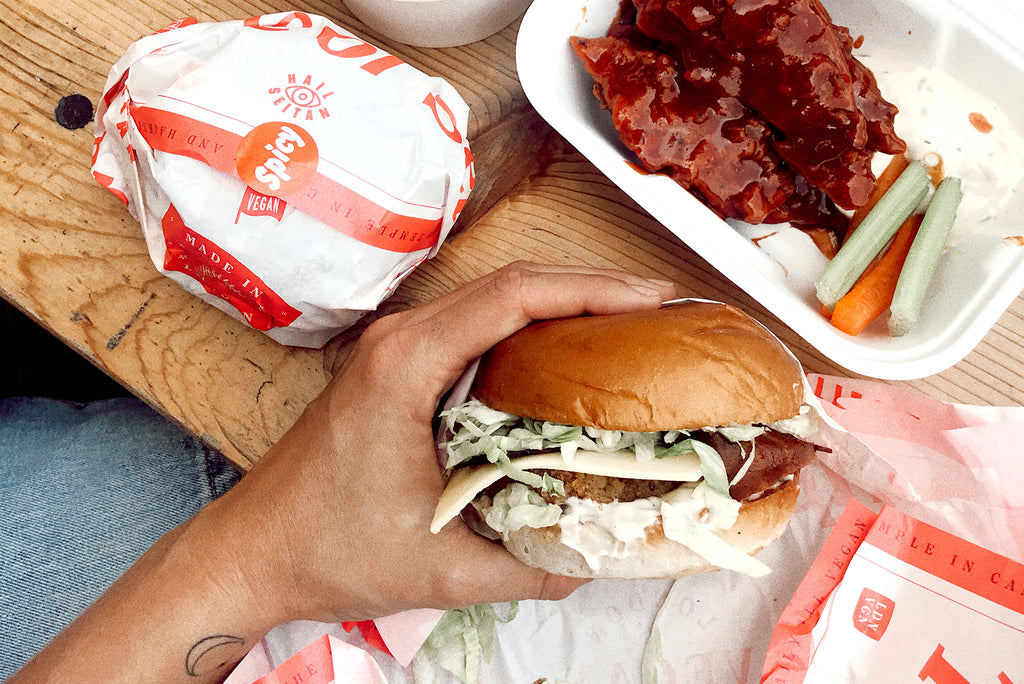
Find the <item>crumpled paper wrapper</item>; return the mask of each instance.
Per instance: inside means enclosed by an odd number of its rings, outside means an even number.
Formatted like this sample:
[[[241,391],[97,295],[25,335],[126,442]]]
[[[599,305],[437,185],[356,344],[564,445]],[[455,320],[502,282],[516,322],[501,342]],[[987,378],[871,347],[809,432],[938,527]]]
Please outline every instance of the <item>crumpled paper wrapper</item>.
[[[227,681],[232,682],[243,681],[247,684],[331,684],[335,682],[358,682],[362,684],[387,684],[387,680],[369,652],[340,639],[334,632],[341,632],[340,627],[336,625],[326,627],[310,622],[314,634],[298,648],[288,648],[289,655],[278,661],[272,652],[251,654],[232,674]],[[292,634],[304,639],[307,635],[300,622],[292,626]],[[280,662],[271,668],[270,662]]]
[[[431,77],[324,18],[300,11],[215,23],[182,20],[133,44],[111,69],[97,113],[93,176],[125,203],[142,228],[154,266],[186,290],[280,342],[316,348],[372,310],[420,263],[434,255],[453,225],[474,183],[472,157],[466,136],[469,107],[447,81]]]
[[[1024,440],[1024,407],[983,407],[942,402],[880,382],[856,380],[811,374],[807,378],[826,425],[815,442],[833,450],[802,471],[800,501],[787,532],[758,556],[774,569],[767,577],[756,579],[723,570],[673,581],[595,580],[560,602],[523,601],[513,621],[496,626],[492,657],[481,661],[479,682],[613,682],[737,684],[759,682],[769,641],[777,621],[852,497],[876,510],[884,504],[1016,561],[1024,561],[1024,474],[1013,446]],[[389,649],[407,654],[422,643],[424,628],[439,619],[439,611],[388,617],[396,631],[380,631]],[[389,682],[461,682],[450,670],[413,660],[412,668],[378,651],[373,654]],[[316,623],[301,623],[304,634],[293,624],[278,626],[253,653],[282,652],[300,648],[317,635]],[[355,632],[346,640],[366,646]],[[253,680],[231,679],[229,684],[248,684]]]

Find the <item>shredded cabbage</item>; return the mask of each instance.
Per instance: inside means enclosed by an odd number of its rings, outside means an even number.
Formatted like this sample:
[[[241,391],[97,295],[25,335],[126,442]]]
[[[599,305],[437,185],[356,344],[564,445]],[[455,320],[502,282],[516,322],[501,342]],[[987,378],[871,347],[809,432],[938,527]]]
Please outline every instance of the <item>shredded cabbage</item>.
[[[819,426],[817,416],[808,404],[802,405],[799,414],[792,418],[772,423],[769,427],[777,431],[785,433],[803,439],[807,439],[814,435],[819,430]]]
[[[558,450],[566,463],[570,463],[579,449],[602,452],[632,451],[639,462],[694,452],[701,460],[701,469],[708,486],[708,504],[716,527],[724,529],[730,526],[740,505],[728,495],[729,483],[721,457],[713,447],[690,436],[690,431],[676,430],[661,432],[632,432],[575,426],[520,417],[490,408],[478,400],[471,399],[442,413],[450,438],[442,444],[446,453],[445,468],[450,469],[479,457],[497,465],[506,476],[545,492],[561,492],[561,482],[549,476],[544,477],[515,467],[508,454],[526,451]],[[703,430],[717,432],[733,442],[752,440],[769,428],[804,438],[818,430],[814,414],[806,404],[796,417],[768,425],[733,425]],[[751,453],[742,470],[749,466]]]
[[[447,455],[445,467],[449,469],[481,456],[494,464],[504,460],[510,452],[552,449],[558,449],[568,464],[579,449],[602,452],[619,451],[633,451],[641,461],[685,453],[692,450],[679,440],[690,435],[685,431],[675,430],[660,432],[632,432],[566,425],[547,421],[520,418],[514,415],[491,409],[478,400],[472,399],[441,413],[450,436],[443,444]],[[719,430],[739,430],[738,426]],[[763,428],[752,428],[756,431],[763,432]]]
[[[789,434],[802,439],[808,439],[818,431],[818,420],[808,404],[803,404],[796,416],[778,421],[765,425],[754,424],[750,425],[731,425],[705,429],[716,431],[728,440],[732,442],[750,441],[761,435],[768,429]]]
[[[662,668],[658,667],[663,661],[663,655],[659,624],[657,618],[652,628],[644,650],[641,666],[641,684],[657,684],[661,681],[659,672]],[[666,599],[659,610],[659,616],[669,603]]]
[[[734,524],[741,504],[730,496],[729,491],[730,484],[724,462],[719,452],[709,445],[696,439],[689,438],[671,446],[672,454],[695,453],[700,461],[702,477],[701,485],[705,488],[705,501],[714,526],[720,529],[728,529]]]
[[[556,524],[562,512],[561,507],[556,504],[548,504],[539,494],[522,483],[514,482],[496,494],[489,509],[483,512],[485,521],[491,528],[500,533],[514,532],[525,526],[541,528]]]
[[[744,453],[744,450],[741,444],[740,450],[744,457],[744,461],[740,468],[730,482],[730,485],[735,484],[742,480],[748,471],[754,460],[756,451],[756,442],[752,442],[749,454]]]
[[[716,566],[737,571],[755,577],[760,577],[770,573],[770,568],[762,562],[747,554],[731,546],[719,537],[709,528],[701,524],[682,506],[676,506],[666,501],[661,502],[661,512],[663,528],[666,537],[687,547]]]
[[[731,442],[739,442],[752,440],[764,433],[766,428],[759,425],[754,425],[742,426],[736,425],[734,426],[725,426],[721,427],[717,430],[723,437]]]
[[[482,661],[490,661],[496,637],[496,624],[509,622],[515,618],[518,612],[518,602],[508,604],[507,615],[502,619],[492,604],[480,604],[466,608],[446,611],[416,654],[412,662],[415,682],[435,681],[435,675],[431,672],[432,666],[440,667],[450,672],[464,684],[477,684]]]

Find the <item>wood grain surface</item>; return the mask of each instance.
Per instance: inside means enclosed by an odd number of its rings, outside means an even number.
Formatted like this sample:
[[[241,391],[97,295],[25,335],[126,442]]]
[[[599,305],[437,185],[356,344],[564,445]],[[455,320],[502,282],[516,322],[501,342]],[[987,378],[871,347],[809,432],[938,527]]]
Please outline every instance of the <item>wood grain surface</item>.
[[[133,41],[187,15],[203,21],[228,20],[294,9],[327,16],[428,73],[445,77],[471,106],[470,137],[476,160],[477,186],[453,234],[437,256],[409,277],[377,314],[420,304],[515,259],[615,267],[677,282],[680,294],[718,298],[742,307],[766,323],[793,349],[809,371],[850,375],[813,349],[654,221],[545,124],[530,107],[516,77],[514,63],[516,24],[484,41],[460,48],[422,49],[390,44],[351,17],[340,2],[283,5],[240,1],[135,3],[29,0],[1,0],[0,14],[0,294],[153,407],[218,449],[242,468],[250,467],[289,426],[339,366],[365,321],[316,351],[282,346],[196,299],[159,274],[151,262],[140,229],[121,203],[91,178],[92,127],[67,131],[55,123],[53,109],[62,96],[79,92],[97,102],[110,67]],[[941,399],[980,404],[1024,405],[1024,303],[1018,298],[976,349],[954,368],[935,376],[901,384]]]

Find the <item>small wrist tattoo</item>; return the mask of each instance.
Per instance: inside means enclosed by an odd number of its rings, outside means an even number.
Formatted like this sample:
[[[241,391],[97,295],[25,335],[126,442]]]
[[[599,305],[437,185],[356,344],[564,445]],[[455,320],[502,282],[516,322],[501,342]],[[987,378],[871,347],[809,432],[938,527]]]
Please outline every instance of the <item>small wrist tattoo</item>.
[[[203,638],[190,648],[186,657],[185,668],[189,676],[196,677],[213,672],[225,665],[240,659],[244,655],[243,648],[245,641],[242,637],[228,635],[214,635]]]

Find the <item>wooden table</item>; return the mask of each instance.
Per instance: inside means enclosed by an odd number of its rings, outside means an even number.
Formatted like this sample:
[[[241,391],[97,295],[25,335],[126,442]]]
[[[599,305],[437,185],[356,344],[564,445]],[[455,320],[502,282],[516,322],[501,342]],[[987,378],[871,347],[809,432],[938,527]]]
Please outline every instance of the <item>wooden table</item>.
[[[514,59],[517,24],[480,43],[453,49],[416,49],[388,43],[351,17],[340,2],[301,2],[292,5],[234,0],[146,3],[70,0],[0,1],[0,294],[163,414],[198,435],[244,469],[257,461],[328,381],[359,331],[358,325],[317,351],[284,347],[184,292],[152,266],[139,228],[120,202],[90,176],[93,129],[65,130],[54,122],[53,108],[64,94],[83,93],[96,103],[110,67],[133,41],[185,16],[216,22],[293,9],[328,16],[428,73],[444,76],[471,106],[470,135],[479,183],[453,235],[437,256],[414,273],[380,309],[386,312],[424,302],[515,259],[614,267],[678,282],[680,294],[718,298],[742,307],[769,325],[796,353],[809,371],[850,375],[813,349],[654,221],[547,126],[531,108],[516,77]],[[1024,300],[1018,298],[974,351],[955,367],[935,376],[902,384],[943,400],[983,404],[1024,405]]]

